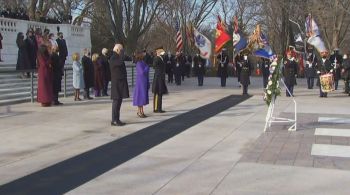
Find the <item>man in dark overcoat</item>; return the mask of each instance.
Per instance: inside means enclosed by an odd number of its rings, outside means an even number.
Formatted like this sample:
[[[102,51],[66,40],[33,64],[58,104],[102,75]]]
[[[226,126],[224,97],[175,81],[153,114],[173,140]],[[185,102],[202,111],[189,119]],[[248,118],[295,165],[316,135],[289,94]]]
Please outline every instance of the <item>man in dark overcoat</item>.
[[[173,55],[172,55],[169,51],[168,54],[164,56],[164,60],[166,63],[166,72],[168,76],[168,83],[173,83],[174,78],[173,74],[174,70],[173,69],[175,64],[175,60]]]
[[[165,80],[165,64],[163,54],[164,56],[165,52],[162,47],[156,49],[156,56],[154,59],[153,63],[154,73],[154,77],[152,85],[152,91],[154,95],[153,104],[153,111],[156,113],[162,113],[166,112],[162,109],[162,97],[163,95],[168,93],[168,91]]]
[[[261,58],[261,62],[260,66],[263,78],[263,85],[264,89],[266,89],[268,81],[268,78],[270,74],[270,64],[271,64],[270,60],[265,58]]]
[[[59,53],[59,57],[61,65],[60,66],[64,68],[65,62],[68,55],[68,51],[66,41],[63,37],[63,33],[61,32],[58,33],[58,38],[56,40],[58,47]]]
[[[84,90],[84,99],[88,99],[89,100],[94,99],[90,97],[90,88],[93,88],[95,79],[94,78],[94,66],[91,57],[90,51],[86,48],[85,50],[84,48],[84,55],[82,58],[83,74],[85,87]]]
[[[123,99],[128,98],[129,98],[129,92],[127,78],[127,74],[126,67],[124,61],[124,50],[122,45],[120,44],[116,44],[113,49],[113,52],[109,60],[109,64],[111,73],[111,99],[113,100],[112,107],[112,118],[111,125],[114,126],[122,126],[126,124],[122,122],[120,120],[120,110],[122,102]]]

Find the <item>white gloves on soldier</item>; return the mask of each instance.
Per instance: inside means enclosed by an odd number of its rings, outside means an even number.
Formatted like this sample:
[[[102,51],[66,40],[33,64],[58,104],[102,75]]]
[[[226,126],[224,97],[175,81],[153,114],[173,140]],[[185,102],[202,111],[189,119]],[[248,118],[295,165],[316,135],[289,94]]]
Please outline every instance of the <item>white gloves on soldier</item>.
[[[317,70],[317,74],[320,74],[322,72],[318,71]]]

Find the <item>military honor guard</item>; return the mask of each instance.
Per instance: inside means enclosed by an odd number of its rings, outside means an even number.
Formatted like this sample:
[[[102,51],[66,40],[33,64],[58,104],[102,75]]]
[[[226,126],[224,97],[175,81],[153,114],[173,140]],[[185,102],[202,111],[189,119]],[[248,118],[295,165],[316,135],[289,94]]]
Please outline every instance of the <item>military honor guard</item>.
[[[225,87],[226,85],[226,80],[228,76],[228,72],[227,68],[228,66],[229,58],[226,52],[226,48],[223,48],[221,52],[217,57],[218,65],[217,76],[221,78],[221,87]]]
[[[261,62],[260,67],[262,73],[263,81],[263,87],[265,88],[267,87],[268,79],[270,72],[270,63],[271,63],[269,59],[263,58],[261,58]]]
[[[196,75],[198,79],[198,86],[203,86],[203,82],[206,69],[205,71],[205,69],[206,59],[202,58],[199,54],[196,54],[193,60],[194,64],[193,70]]]
[[[323,92],[322,89],[322,84],[321,77],[329,73],[331,73],[333,72],[331,63],[329,59],[327,59],[327,52],[323,52],[322,54],[321,52],[321,60],[317,63],[316,70],[317,68],[317,73],[320,77],[317,84],[319,85],[320,93],[320,97],[327,97],[327,92]]]
[[[250,76],[252,72],[253,69],[251,64],[248,59],[248,56],[246,55],[244,55],[242,60],[241,63],[242,67],[240,75],[240,81],[242,86],[243,92],[242,94],[245,95],[249,94],[248,93],[248,85],[250,85]]]
[[[163,95],[168,93],[168,90],[165,81],[165,64],[163,54],[164,56],[165,52],[162,47],[160,47],[156,49],[156,56],[154,59],[153,63],[154,73],[154,77],[152,85],[152,91],[154,95],[153,104],[153,111],[156,113],[163,113],[166,111],[162,110],[162,97]]]
[[[307,80],[307,83],[308,89],[313,89],[314,83],[314,78],[317,76],[316,71],[316,67],[318,60],[316,56],[313,52],[309,52],[307,57],[305,69],[305,76]]]
[[[168,83],[173,83],[174,79],[174,71],[173,69],[175,64],[175,60],[173,55],[172,55],[170,51],[164,56],[164,60],[166,63],[166,72],[168,76]]]
[[[334,85],[336,91],[338,89],[338,85],[339,81],[341,78],[341,66],[343,58],[342,57],[339,53],[339,49],[337,48],[335,49],[334,50],[332,55],[331,55],[329,60],[330,60],[332,66],[334,78]]]
[[[287,97],[293,96],[293,91],[295,83],[296,85],[297,70],[297,66],[298,66],[295,60],[292,56],[292,55],[291,51],[288,50],[286,54],[287,54],[287,58],[284,62],[283,70],[284,81],[287,87],[286,94]]]
[[[350,88],[349,84],[350,78],[350,59],[349,59],[347,54],[344,54],[343,58],[342,67],[342,71],[341,71],[343,76],[345,87],[345,93],[349,94],[350,97]]]
[[[175,81],[176,85],[181,85],[181,79],[183,74],[184,68],[184,63],[185,63],[184,61],[185,59],[183,55],[181,54],[183,53],[177,52],[176,54],[174,66],[173,68],[175,77]]]

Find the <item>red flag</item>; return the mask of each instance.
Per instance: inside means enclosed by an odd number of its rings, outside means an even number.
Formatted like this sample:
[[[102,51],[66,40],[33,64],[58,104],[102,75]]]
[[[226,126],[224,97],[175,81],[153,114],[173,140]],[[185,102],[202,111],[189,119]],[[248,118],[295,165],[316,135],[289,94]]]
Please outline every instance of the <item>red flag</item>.
[[[215,53],[219,53],[221,49],[224,45],[226,42],[230,40],[230,36],[227,34],[225,26],[222,21],[219,15],[218,17],[218,21],[216,29],[216,34],[215,49]]]

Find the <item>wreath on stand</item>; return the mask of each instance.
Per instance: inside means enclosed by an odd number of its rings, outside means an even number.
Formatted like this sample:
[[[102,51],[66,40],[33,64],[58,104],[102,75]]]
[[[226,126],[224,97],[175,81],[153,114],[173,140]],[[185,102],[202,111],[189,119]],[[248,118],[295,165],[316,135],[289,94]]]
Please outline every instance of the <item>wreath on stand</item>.
[[[281,64],[277,63],[277,58],[271,63],[270,67],[269,72],[270,70],[270,74],[268,78],[268,82],[264,93],[264,100],[268,106],[269,106],[273,98],[277,98],[276,97],[281,95],[281,88],[279,87],[280,73],[280,65]]]

